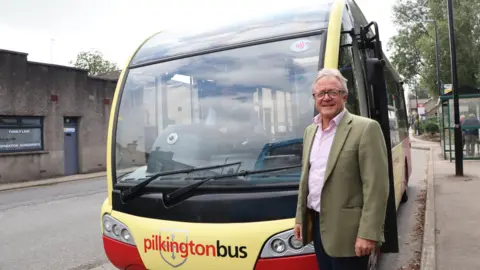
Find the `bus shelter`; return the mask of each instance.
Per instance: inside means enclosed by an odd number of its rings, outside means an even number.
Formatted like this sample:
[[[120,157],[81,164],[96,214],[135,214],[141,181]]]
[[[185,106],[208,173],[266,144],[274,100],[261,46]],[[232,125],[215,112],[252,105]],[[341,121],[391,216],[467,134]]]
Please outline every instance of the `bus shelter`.
[[[463,155],[465,160],[480,160],[480,89],[469,86],[463,86],[459,88],[459,106],[460,120],[462,131],[462,135]],[[448,157],[449,161],[455,160],[455,145],[454,126],[455,128],[454,114],[453,95],[451,91],[450,91],[440,96],[439,101],[438,112],[441,135],[441,144],[443,148],[443,154],[445,161]]]

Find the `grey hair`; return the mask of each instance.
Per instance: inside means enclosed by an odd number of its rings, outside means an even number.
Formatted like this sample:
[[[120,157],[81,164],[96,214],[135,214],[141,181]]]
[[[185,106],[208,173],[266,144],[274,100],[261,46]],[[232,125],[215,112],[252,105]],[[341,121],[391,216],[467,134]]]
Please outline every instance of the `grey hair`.
[[[314,81],[312,85],[312,89],[318,81],[319,80],[325,77],[332,77],[337,79],[341,84],[346,93],[348,94],[348,89],[347,84],[348,80],[344,77],[338,69],[328,68],[324,68],[318,72]]]

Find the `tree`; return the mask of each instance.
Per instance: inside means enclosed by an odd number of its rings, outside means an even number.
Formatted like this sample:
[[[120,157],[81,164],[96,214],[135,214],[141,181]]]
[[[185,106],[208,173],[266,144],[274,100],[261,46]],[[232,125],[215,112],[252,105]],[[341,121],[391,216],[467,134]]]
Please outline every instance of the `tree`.
[[[419,87],[423,89],[427,89],[431,96],[438,97],[436,70],[436,54],[434,25],[426,20],[435,20],[438,27],[441,82],[445,84],[451,83],[450,48],[446,0],[398,0],[393,10],[394,23],[398,29],[398,35],[392,39],[388,45],[392,51],[392,65],[404,76],[406,83],[414,88]],[[468,1],[454,1],[454,15],[457,61],[458,86],[467,85],[478,87],[480,80],[480,38],[480,15],[476,12],[480,7],[480,1]]]
[[[409,94],[409,98],[412,99],[418,98],[419,99],[428,99],[430,96],[428,91],[419,87],[414,88]]]
[[[75,62],[71,61],[69,62],[78,68],[86,69],[88,70],[88,74],[92,76],[117,70],[119,69],[116,64],[116,63],[105,60],[103,55],[100,51],[94,50],[88,51],[82,51],[77,54],[77,58]]]
[[[392,38],[388,45],[389,49],[392,50],[392,63],[405,79],[405,83],[409,85],[413,88],[416,88],[419,83],[422,68],[425,64],[422,58],[421,52],[417,44],[422,37],[427,33],[427,31],[421,22],[428,18],[428,11],[425,7],[427,0],[400,0],[394,5],[393,12],[393,21],[398,29],[398,35]]]

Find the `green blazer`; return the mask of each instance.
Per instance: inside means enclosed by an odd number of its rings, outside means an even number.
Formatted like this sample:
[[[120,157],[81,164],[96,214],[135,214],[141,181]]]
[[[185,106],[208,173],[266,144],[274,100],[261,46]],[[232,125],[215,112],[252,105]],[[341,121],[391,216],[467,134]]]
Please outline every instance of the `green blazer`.
[[[379,247],[384,241],[384,222],[389,191],[389,180],[386,144],[380,126],[375,120],[351,114],[347,110],[337,128],[332,147],[328,159],[325,175],[325,183],[321,195],[320,224],[322,241],[327,254],[334,257],[346,257],[355,256],[354,246],[357,237],[377,241]],[[304,245],[313,242],[312,225],[313,210],[307,208],[308,185],[311,149],[317,129],[317,125],[312,124],[305,129],[303,146],[302,169],[299,188],[296,218],[296,223],[302,224],[302,236]]]

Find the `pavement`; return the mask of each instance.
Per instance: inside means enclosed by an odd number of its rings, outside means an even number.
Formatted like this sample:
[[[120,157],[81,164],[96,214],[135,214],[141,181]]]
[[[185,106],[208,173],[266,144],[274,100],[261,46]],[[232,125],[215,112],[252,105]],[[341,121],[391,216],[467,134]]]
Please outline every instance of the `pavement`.
[[[444,160],[441,144],[423,141],[411,136],[412,148],[418,148],[429,149],[430,161],[428,166],[427,189],[427,197],[421,266],[421,270],[445,270],[480,269],[480,261],[477,257],[480,251],[480,212],[478,194],[480,190],[480,161],[464,160],[464,176],[455,176],[455,161]]]
[[[426,183],[426,194],[425,217],[423,232],[423,237],[421,253],[420,268],[422,270],[436,270],[436,217],[436,209],[434,184],[435,176],[435,165],[439,157],[433,154],[436,149],[440,150],[440,143],[425,141],[418,139],[413,136],[413,132],[410,132],[411,149],[419,149],[428,150],[428,159]]]
[[[0,184],[0,192],[3,191],[19,189],[32,187],[50,185],[74,181],[81,180],[97,178],[106,177],[106,171],[99,172],[84,174],[78,174],[53,178],[37,180],[15,183]],[[118,170],[119,173],[124,173],[136,169],[135,166],[134,168],[130,168]]]

